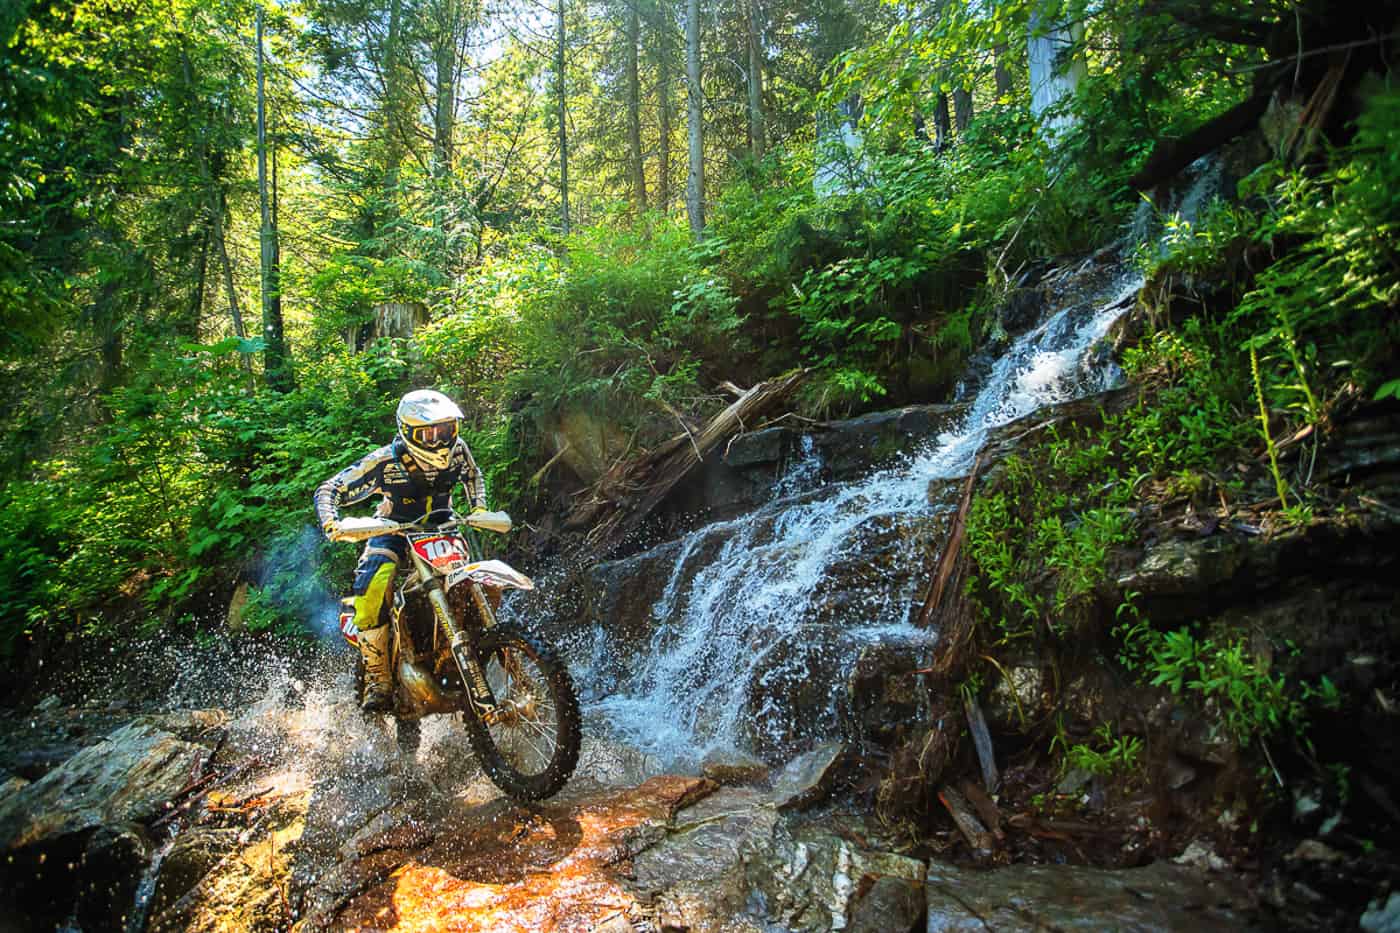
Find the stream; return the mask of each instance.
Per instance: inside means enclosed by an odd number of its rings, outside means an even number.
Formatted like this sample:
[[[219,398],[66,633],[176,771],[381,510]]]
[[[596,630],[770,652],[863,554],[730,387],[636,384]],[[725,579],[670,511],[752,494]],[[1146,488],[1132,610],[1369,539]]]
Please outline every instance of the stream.
[[[355,706],[344,647],[332,644],[293,659],[225,649],[191,657],[187,646],[152,646],[146,664],[171,674],[165,698],[151,712],[121,706],[122,689],[93,689],[83,705],[49,702],[3,722],[13,771],[24,752],[31,764],[0,786],[0,843],[11,854],[0,879],[20,928],[80,930],[684,930],[724,931],[1104,928],[1238,930],[1250,906],[1235,884],[1168,863],[1115,872],[1055,865],[1009,867],[990,875],[915,857],[863,809],[828,801],[852,766],[841,743],[851,712],[843,707],[849,673],[874,648],[918,661],[938,634],[916,628],[911,617],[958,491],[988,433],[1042,407],[1108,389],[1122,376],[1100,345],[1142,284],[1115,255],[1101,254],[1052,271],[1038,284],[1051,297],[1044,318],[1005,338],[1000,353],[969,369],[960,398],[914,438],[867,469],[836,475],[828,436],[794,435],[763,503],[739,518],[700,525],[681,538],[591,569],[597,587],[648,594],[635,609],[581,626],[563,612],[540,623],[564,644],[585,704],[587,733],[577,774],[560,795],[534,808],[511,804],[479,773],[460,728],[440,716],[425,721],[421,747],[408,759],[383,728],[362,718]]]

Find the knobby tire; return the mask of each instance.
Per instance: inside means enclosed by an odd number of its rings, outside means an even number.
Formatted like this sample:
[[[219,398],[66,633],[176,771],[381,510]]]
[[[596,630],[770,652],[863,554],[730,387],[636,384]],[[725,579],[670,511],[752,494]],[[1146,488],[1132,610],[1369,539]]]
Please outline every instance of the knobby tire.
[[[522,801],[535,801],[550,797],[561,789],[576,768],[581,740],[581,726],[577,699],[570,675],[552,647],[534,635],[506,622],[481,634],[478,650],[483,667],[490,669],[492,660],[507,649],[519,652],[540,669],[549,700],[554,704],[557,731],[551,756],[546,766],[534,773],[524,773],[511,764],[496,744],[487,725],[471,710],[464,711],[463,718],[469,742],[488,777],[511,798]]]

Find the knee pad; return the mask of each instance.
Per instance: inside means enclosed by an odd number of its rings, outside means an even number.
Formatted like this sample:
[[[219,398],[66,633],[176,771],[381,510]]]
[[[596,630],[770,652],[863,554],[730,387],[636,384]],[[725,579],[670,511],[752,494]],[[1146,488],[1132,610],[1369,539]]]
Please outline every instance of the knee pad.
[[[391,562],[387,562],[374,570],[362,592],[354,595],[354,624],[361,631],[378,628],[387,622],[387,617],[382,611],[388,597],[397,566]]]

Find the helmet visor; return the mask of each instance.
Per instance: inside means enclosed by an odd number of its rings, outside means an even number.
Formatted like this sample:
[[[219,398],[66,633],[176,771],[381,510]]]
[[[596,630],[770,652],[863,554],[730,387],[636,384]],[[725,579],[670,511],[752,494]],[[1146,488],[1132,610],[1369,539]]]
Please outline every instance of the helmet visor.
[[[413,427],[410,432],[410,440],[415,444],[423,448],[431,450],[441,449],[452,445],[456,441],[458,433],[456,421],[449,421]]]

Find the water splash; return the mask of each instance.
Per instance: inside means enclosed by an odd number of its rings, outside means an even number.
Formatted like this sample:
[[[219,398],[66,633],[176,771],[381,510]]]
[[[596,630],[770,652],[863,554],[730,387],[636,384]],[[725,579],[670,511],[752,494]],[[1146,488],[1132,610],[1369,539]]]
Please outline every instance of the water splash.
[[[698,528],[681,541],[661,596],[652,607],[655,633],[617,690],[590,703],[590,713],[616,735],[672,764],[692,764],[710,750],[745,746],[772,750],[836,726],[835,705],[846,675],[863,647],[889,643],[915,650],[929,643],[930,633],[914,627],[911,617],[927,554],[939,546],[938,518],[952,509],[952,479],[967,474],[989,431],[1044,406],[1111,387],[1122,374],[1090,351],[1136,296],[1141,280],[1124,273],[1108,276],[1091,261],[1059,279],[1060,311],[1016,341],[977,383],[981,386],[960,423],[900,462],[857,481],[806,491],[820,467],[810,446],[775,486],[775,499],[747,516]]]

